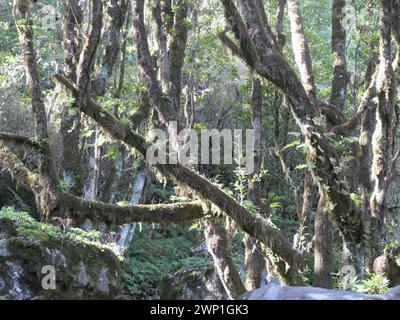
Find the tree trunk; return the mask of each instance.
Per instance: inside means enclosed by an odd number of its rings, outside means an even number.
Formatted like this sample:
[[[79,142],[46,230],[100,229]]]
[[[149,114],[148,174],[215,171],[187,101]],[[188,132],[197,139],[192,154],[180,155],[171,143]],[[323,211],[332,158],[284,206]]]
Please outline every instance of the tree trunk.
[[[95,129],[95,132],[89,140],[90,147],[88,149],[88,169],[87,178],[85,184],[84,193],[84,197],[83,195],[84,200],[96,200],[98,196],[99,188],[100,164],[101,149],[98,144],[99,140],[100,133],[99,129]]]
[[[172,102],[172,106],[176,113],[179,115],[182,76],[182,72],[184,61],[188,29],[186,21],[188,10],[188,5],[185,0],[178,0],[175,4],[176,8],[174,15],[174,26],[169,49],[169,73],[170,81],[169,96]]]
[[[338,108],[338,109],[343,110],[345,104],[347,87],[349,81],[347,72],[346,51],[346,31],[343,26],[344,12],[346,1],[344,0],[334,0],[332,8],[332,42],[333,64],[333,74],[331,98],[330,103]]]
[[[62,161],[63,179],[68,188],[68,191],[76,195],[80,195],[82,191],[82,162],[80,148],[80,113],[75,111],[75,105],[64,105],[62,112],[62,120],[60,128],[62,143]],[[64,75],[74,83],[76,82],[76,70],[80,52],[80,38],[79,29],[83,19],[83,13],[78,0],[71,0],[64,4],[63,22],[65,27],[63,37],[64,61]]]
[[[152,4],[152,13],[154,21],[155,35],[157,43],[157,49],[158,67],[159,77],[161,84],[163,92],[167,93],[169,89],[169,56],[168,51],[167,38],[165,33],[163,21],[162,16],[162,7],[161,0],[155,0]]]
[[[315,103],[317,98],[316,94],[316,90],[313,70],[312,66],[312,62],[310,52],[307,40],[305,36],[303,21],[297,4],[295,0],[287,0],[288,14],[290,21],[292,37],[292,42],[293,50],[295,57],[296,63],[299,69],[302,82],[305,90],[311,101]]]
[[[149,173],[147,168],[139,171],[137,175],[133,184],[131,198],[129,202],[130,205],[141,204],[139,203],[144,203],[148,187],[150,180]],[[131,245],[136,227],[136,222],[131,224],[127,224],[121,227],[119,231],[121,235],[120,240],[117,242],[118,246],[118,250],[119,254],[123,254],[127,253]]]
[[[304,177],[304,181],[303,200],[300,217],[299,216],[300,227],[302,230],[303,228],[305,232],[311,232],[310,228],[311,222],[311,218],[313,203],[313,186],[314,184],[311,172],[307,170]]]
[[[391,27],[392,15],[392,1],[388,0],[381,0],[381,15],[380,62],[377,77],[378,104],[376,110],[376,124],[374,133],[372,139],[373,161],[372,170],[372,175],[374,183],[374,189],[370,200],[373,246],[373,251],[377,257],[381,248],[382,232],[384,228],[384,220],[386,212],[385,203],[385,194],[390,180],[393,136],[392,125],[393,125],[396,91],[392,65],[391,45],[392,35]]]
[[[31,99],[31,104],[35,122],[35,138],[41,142],[41,149],[39,167],[39,175],[41,190],[35,193],[36,197],[36,201],[43,218],[47,219],[52,212],[58,207],[58,199],[57,180],[52,158],[52,154],[50,149],[45,106],[43,100],[39,73],[37,65],[37,55],[33,43],[33,28],[30,16],[29,4],[25,1],[15,0],[14,5],[14,12],[17,29],[20,36],[20,40],[24,53],[24,65],[27,78],[27,83]]]
[[[238,299],[246,290],[242,282],[235,266],[229,255],[226,231],[221,222],[216,218],[210,218],[205,221],[205,234],[208,250],[212,256],[214,261],[214,265],[217,270],[221,281],[230,299]]]
[[[325,212],[327,204],[323,194],[320,194],[315,220],[315,238],[314,245],[315,243],[314,258],[314,266],[313,285],[317,287],[326,288],[332,288],[332,275],[334,271],[333,231],[333,226],[326,213]]]
[[[254,176],[260,174],[261,164],[261,120],[262,98],[262,88],[260,80],[253,78],[252,99],[252,123],[254,132],[253,135],[253,143],[255,155],[254,158],[254,172],[249,177],[248,198],[260,211],[261,205],[261,182],[259,178],[254,179]],[[246,235],[244,240],[245,244],[245,265],[246,277],[245,286],[247,290],[254,290],[260,287],[263,275],[266,266],[263,251],[259,242],[250,236]]]

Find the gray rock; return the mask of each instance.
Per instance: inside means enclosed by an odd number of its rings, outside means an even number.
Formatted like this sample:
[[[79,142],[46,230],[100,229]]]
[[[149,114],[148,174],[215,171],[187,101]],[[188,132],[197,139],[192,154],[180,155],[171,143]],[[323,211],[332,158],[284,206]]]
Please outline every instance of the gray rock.
[[[22,276],[23,278],[24,271],[22,267],[19,265],[8,261],[5,263],[8,269],[8,274],[10,278],[11,282],[9,280],[10,286],[8,289],[7,295],[8,299],[22,300],[29,299],[31,295],[31,293],[29,289],[24,286]]]
[[[9,252],[7,248],[7,239],[5,239],[5,234],[0,234],[0,257],[8,257],[9,253]]]
[[[55,226],[44,226],[27,216],[22,219],[18,218],[13,219],[12,215],[2,217],[0,213],[0,295],[12,300],[41,299],[116,299],[121,293],[121,271],[119,259],[111,250],[99,243],[88,240],[84,233],[71,230],[61,236],[58,234]],[[50,283],[55,276],[55,288],[41,283]],[[25,229],[28,233],[23,233]]]
[[[79,271],[77,275],[77,282],[83,286],[85,287],[89,284],[91,279],[90,278],[89,274],[87,273],[85,265],[84,265],[83,261],[80,261],[79,267]]]
[[[100,270],[100,272],[96,287],[100,292],[107,295],[110,291],[109,284],[110,286],[110,281],[108,275],[108,268],[104,267]]]
[[[304,287],[282,286],[278,283],[272,282],[268,284],[268,285],[253,291],[247,293],[242,296],[242,300],[400,300],[400,286],[393,289],[387,295],[371,295],[354,292],[334,290],[314,287]]]

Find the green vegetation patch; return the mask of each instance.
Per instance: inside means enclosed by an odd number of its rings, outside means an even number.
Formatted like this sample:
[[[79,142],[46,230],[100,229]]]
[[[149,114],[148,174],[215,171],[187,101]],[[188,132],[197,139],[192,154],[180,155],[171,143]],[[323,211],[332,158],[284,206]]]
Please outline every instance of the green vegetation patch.
[[[197,268],[212,265],[212,259],[204,256],[194,250],[203,240],[199,231],[195,230],[182,234],[177,229],[173,228],[167,231],[152,229],[152,225],[144,225],[142,232],[138,232],[135,237],[130,255],[126,262],[127,272],[124,281],[127,295],[139,299],[154,299],[159,298],[159,282],[181,268],[190,266]]]
[[[64,228],[51,224],[38,222],[26,212],[16,212],[11,208],[4,208],[0,210],[0,219],[7,220],[16,226],[16,231],[19,236],[31,241],[39,241],[47,243],[56,241],[65,244],[89,246],[92,246],[102,250],[111,249],[100,242],[100,233],[96,231],[88,232],[78,228],[70,228],[68,227]]]

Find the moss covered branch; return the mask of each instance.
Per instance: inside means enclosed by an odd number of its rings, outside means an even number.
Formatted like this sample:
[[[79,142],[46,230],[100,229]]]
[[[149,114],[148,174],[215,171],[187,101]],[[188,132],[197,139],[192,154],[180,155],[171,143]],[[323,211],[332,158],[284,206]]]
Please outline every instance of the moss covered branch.
[[[178,223],[201,218],[205,215],[202,205],[198,202],[186,202],[170,204],[139,205],[121,206],[105,203],[98,201],[87,201],[67,193],[62,193],[61,198],[63,208],[68,211],[70,217],[77,221],[81,221],[88,219],[95,221],[100,221],[110,225],[121,225],[134,222],[171,223]]]
[[[32,148],[38,150],[40,149],[40,142],[38,141],[25,136],[11,133],[4,132],[0,132],[0,140],[5,142],[6,143],[10,143],[17,146],[20,146]]]
[[[18,184],[23,185],[29,188],[34,192],[38,190],[38,179],[37,175],[30,171],[15,154],[13,154],[0,140],[0,168],[3,168],[8,171],[11,176]]]

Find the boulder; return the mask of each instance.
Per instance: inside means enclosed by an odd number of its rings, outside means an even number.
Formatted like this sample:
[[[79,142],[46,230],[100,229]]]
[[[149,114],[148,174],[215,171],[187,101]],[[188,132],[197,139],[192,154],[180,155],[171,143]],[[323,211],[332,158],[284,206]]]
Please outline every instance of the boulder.
[[[373,270],[376,274],[385,276],[390,282],[390,286],[395,286],[400,284],[400,266],[397,264],[396,259],[393,255],[388,253],[384,253],[384,254],[376,258],[373,265]]]
[[[26,213],[17,213],[9,209],[1,209],[0,214],[0,295],[11,300],[42,299],[112,299],[117,298],[121,290],[119,281],[121,272],[120,263],[117,256],[106,246],[102,244],[90,233],[86,233],[80,229],[70,228],[66,230],[50,224],[39,223]]]
[[[400,300],[400,286],[394,288],[388,293],[384,295],[371,295],[354,292],[334,290],[314,287],[303,287],[283,286],[275,281],[271,281],[268,285],[253,291],[244,294],[241,299],[246,300]]]

